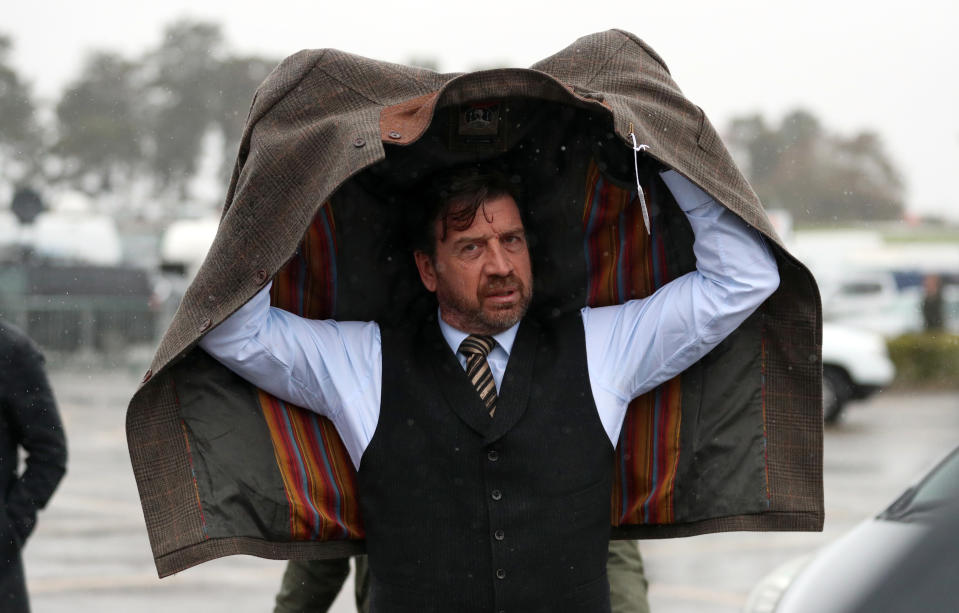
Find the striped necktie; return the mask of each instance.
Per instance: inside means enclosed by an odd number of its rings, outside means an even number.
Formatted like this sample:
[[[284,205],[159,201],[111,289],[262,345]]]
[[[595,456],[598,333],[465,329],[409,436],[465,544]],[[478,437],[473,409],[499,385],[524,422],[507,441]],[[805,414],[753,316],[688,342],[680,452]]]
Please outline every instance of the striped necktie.
[[[466,373],[488,410],[491,418],[494,414],[497,397],[495,382],[486,357],[494,347],[496,342],[491,336],[485,336],[471,335],[462,341],[458,351],[466,357]]]

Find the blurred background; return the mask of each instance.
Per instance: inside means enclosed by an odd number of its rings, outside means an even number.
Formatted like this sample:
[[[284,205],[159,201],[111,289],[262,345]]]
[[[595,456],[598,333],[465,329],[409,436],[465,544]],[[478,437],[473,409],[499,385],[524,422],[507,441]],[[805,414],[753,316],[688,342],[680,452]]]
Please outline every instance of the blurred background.
[[[216,561],[162,581],[156,580],[123,435],[124,408],[212,239],[253,91],[280,59],[302,48],[333,47],[366,56],[448,72],[527,65],[556,52],[583,34],[614,27],[635,32],[661,54],[685,94],[705,110],[758,193],[791,251],[811,268],[820,284],[825,317],[826,529],[823,534],[721,535],[643,544],[653,611],[738,611],[751,588],[772,567],[829,542],[888,502],[959,440],[959,203],[953,177],[959,169],[959,41],[952,30],[959,14],[956,3],[931,1],[907,10],[901,3],[813,0],[796,9],[760,1],[643,3],[605,2],[570,10],[533,8],[500,0],[466,5],[380,2],[326,4],[277,0],[264,5],[175,1],[143,5],[104,0],[68,3],[39,0],[4,7],[0,21],[0,317],[26,331],[44,350],[72,449],[68,473],[24,552],[35,611],[269,610],[284,565],[278,562],[237,558]],[[352,611],[349,597],[340,599],[336,611]]]

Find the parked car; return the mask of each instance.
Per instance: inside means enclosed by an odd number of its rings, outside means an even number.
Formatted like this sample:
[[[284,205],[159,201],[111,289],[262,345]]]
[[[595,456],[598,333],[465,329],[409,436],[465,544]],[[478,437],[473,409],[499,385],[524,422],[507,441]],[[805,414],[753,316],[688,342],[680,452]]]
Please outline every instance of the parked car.
[[[823,415],[826,422],[832,423],[839,420],[847,401],[866,398],[892,382],[895,374],[895,368],[889,357],[884,337],[876,333],[826,321],[823,326],[823,345],[822,350],[823,372]]]
[[[815,554],[791,561],[763,578],[750,593],[744,613],[892,613],[920,611],[926,613],[959,612],[959,464],[959,446],[919,481],[907,489],[886,509]]]

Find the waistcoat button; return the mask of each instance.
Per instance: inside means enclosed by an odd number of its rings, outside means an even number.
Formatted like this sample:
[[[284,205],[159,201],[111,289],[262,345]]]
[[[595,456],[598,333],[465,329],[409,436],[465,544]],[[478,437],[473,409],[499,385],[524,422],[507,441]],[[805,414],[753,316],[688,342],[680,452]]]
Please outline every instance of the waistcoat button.
[[[502,499],[502,494],[500,490],[496,489],[493,489],[491,493],[491,497],[494,501],[498,501]]]
[[[499,459],[498,452],[495,450],[489,450],[488,453],[488,458],[491,462],[495,462]]]
[[[494,533],[494,538],[499,541],[502,541],[505,537],[505,532],[502,530],[496,530]]]
[[[496,577],[499,579],[504,579],[506,576],[506,571],[501,568],[496,570]]]

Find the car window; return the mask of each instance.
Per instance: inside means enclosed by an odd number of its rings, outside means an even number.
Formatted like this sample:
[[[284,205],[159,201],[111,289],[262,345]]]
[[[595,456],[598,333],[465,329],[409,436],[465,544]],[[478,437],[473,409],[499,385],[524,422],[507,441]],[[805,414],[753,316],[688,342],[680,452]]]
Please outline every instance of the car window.
[[[955,451],[917,486],[915,493],[909,503],[910,507],[924,506],[946,501],[959,501],[959,450]]]
[[[867,295],[878,294],[882,292],[883,286],[874,282],[850,282],[842,285],[840,290],[842,294],[851,295]]]

